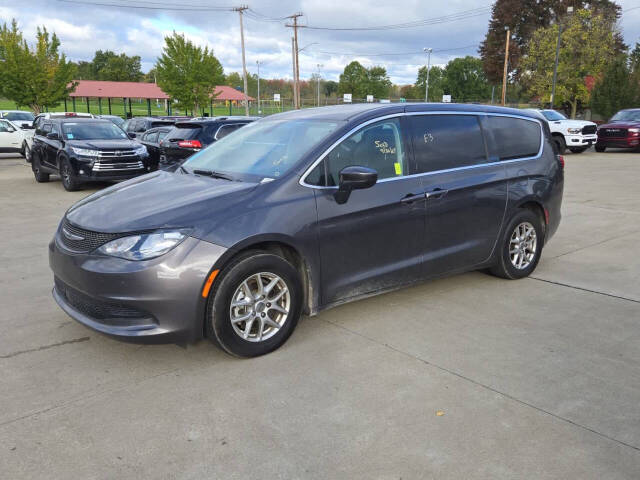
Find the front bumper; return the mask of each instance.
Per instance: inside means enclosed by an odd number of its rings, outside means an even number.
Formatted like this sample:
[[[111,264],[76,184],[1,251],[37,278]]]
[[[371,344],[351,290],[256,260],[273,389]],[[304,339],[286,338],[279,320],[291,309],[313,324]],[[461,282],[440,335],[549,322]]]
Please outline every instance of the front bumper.
[[[640,147],[640,137],[599,137],[596,145],[600,147],[615,148],[636,148]]]
[[[578,148],[589,147],[595,144],[598,139],[596,134],[590,135],[583,135],[580,134],[576,135],[570,135],[566,136],[566,146],[569,148]]]
[[[64,249],[55,238],[49,245],[49,262],[55,276],[54,299],[67,314],[79,322],[97,331],[122,340],[140,343],[187,343],[202,338],[204,314],[206,300],[200,294],[210,271],[226,248],[190,237],[181,244],[163,256],[147,261],[130,261],[118,258],[88,254],[75,254]]]

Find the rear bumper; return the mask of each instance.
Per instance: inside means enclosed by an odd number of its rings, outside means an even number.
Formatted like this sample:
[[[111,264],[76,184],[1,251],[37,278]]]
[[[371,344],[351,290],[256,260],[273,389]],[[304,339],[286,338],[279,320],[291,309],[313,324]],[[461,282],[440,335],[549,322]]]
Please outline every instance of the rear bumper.
[[[52,295],[60,307],[75,320],[92,329],[120,340],[138,343],[183,343],[192,342],[202,337],[204,314],[206,300],[200,295],[211,268],[227,249],[210,243],[189,237],[180,245],[165,255],[152,260],[139,262],[91,254],[74,254],[61,248],[55,239],[49,244],[49,263],[56,279]]]

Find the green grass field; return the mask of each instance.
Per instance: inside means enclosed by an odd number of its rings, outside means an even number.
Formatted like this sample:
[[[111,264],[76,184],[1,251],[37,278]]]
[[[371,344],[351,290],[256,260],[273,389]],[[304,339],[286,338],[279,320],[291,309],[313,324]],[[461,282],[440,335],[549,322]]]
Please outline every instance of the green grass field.
[[[77,98],[75,104],[75,110],[72,100],[67,100],[67,111],[87,112],[94,114],[110,114],[107,100],[103,99],[100,105],[97,99],[90,99],[88,109],[85,98]],[[228,115],[244,115],[245,111],[243,107],[238,105],[232,106],[230,111],[229,105],[218,103],[213,105],[213,111],[208,107],[200,112],[193,112],[194,116],[202,116],[204,113],[215,116]],[[148,110],[146,100],[138,101],[134,99],[131,103],[131,112],[133,116],[144,116],[148,115]],[[128,104],[126,114],[122,99],[111,99],[111,114],[120,116],[126,118],[129,109]],[[284,108],[276,105],[272,101],[261,105],[261,115],[268,115],[280,112]],[[164,103],[156,104],[153,100],[151,103],[151,115],[155,116],[160,115],[166,115],[167,113],[164,109]],[[0,110],[9,110],[18,109],[27,110],[28,108],[18,108],[14,102],[4,99],[0,99]],[[254,101],[250,108],[250,115],[258,115],[258,108]],[[64,103],[60,103],[57,107],[49,109],[49,111],[65,111],[65,107]],[[172,114],[174,115],[185,114],[185,112],[173,109]],[[290,105],[286,105],[283,110],[292,110]]]

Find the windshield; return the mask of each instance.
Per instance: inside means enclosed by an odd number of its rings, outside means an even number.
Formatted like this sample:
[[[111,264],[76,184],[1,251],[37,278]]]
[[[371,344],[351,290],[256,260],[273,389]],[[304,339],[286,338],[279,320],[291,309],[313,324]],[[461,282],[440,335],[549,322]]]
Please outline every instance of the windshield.
[[[310,150],[344,123],[336,121],[301,120],[269,120],[265,119],[250,124],[223,138],[190,158],[184,165],[191,170],[198,169],[252,175],[268,178],[277,178],[289,170]]]
[[[18,120],[23,121],[33,121],[35,117],[32,113],[28,112],[9,112],[4,115],[4,119],[5,118],[12,121]]]
[[[126,133],[120,128],[111,122],[98,123],[96,122],[69,122],[62,124],[62,134],[64,139],[71,140],[84,140],[107,139],[127,139],[128,137]]]
[[[636,122],[640,121],[640,110],[630,110],[626,111],[621,111],[614,115],[611,119],[612,122],[621,121],[627,121]]]
[[[560,113],[556,111],[552,110],[543,110],[542,113],[545,118],[549,121],[555,121],[566,120],[566,117]]]

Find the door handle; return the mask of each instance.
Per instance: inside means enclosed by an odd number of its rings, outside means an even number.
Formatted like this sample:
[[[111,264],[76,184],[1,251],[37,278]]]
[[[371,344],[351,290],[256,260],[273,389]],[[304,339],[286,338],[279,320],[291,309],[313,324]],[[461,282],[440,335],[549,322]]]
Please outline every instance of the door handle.
[[[436,189],[434,190],[426,193],[426,198],[429,199],[436,199],[443,198],[448,192],[448,190],[444,189]]]
[[[408,194],[399,201],[404,204],[410,204],[425,198],[425,193],[420,193],[422,194]]]

